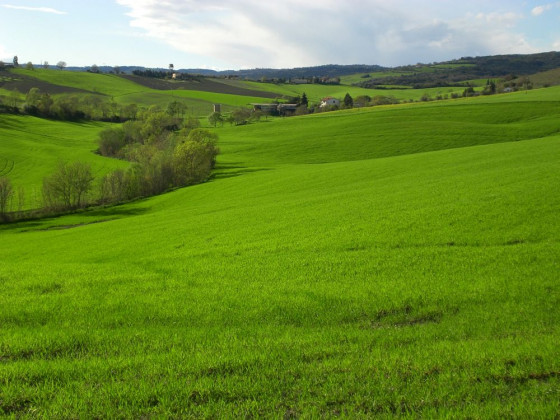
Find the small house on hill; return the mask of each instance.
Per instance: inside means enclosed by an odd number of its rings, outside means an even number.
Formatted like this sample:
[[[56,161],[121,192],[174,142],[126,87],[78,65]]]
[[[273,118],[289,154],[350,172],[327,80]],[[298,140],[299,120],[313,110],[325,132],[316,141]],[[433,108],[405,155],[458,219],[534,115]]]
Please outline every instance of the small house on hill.
[[[320,105],[321,108],[328,106],[340,106],[340,100],[337,99],[332,97],[325,97],[327,98],[323,98]]]

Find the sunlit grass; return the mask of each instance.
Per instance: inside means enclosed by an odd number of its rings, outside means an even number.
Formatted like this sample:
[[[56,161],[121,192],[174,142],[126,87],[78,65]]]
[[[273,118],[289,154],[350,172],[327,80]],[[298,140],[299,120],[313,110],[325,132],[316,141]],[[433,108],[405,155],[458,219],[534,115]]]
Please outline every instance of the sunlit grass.
[[[534,93],[465,100],[334,113],[217,129],[222,150],[216,175],[210,182],[134,203],[58,218],[0,227],[0,413],[7,416],[61,418],[219,417],[345,417],[554,418],[560,410],[560,355],[558,350],[560,245],[560,139],[557,126],[560,104],[546,93]]]

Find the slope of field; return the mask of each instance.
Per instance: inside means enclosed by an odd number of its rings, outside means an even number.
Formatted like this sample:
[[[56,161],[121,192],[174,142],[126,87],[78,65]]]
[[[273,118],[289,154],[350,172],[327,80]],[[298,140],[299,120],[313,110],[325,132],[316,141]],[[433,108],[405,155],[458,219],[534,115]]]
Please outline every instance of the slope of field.
[[[17,77],[25,78],[25,83],[20,85],[15,82],[8,86],[12,88],[18,88],[21,93],[26,93],[33,85],[33,80],[37,80],[37,87],[41,86],[47,91],[63,93],[65,89],[69,92],[74,92],[78,89],[83,93],[96,93],[105,95],[122,104],[136,103],[141,106],[161,105],[165,106],[170,102],[176,100],[184,102],[192,114],[196,116],[205,116],[210,114],[215,103],[223,104],[226,111],[239,106],[245,106],[253,102],[270,102],[270,97],[275,96],[269,92],[258,92],[253,90],[238,88],[221,83],[214,83],[213,88],[208,91],[200,90],[163,90],[155,89],[133,82],[138,78],[129,79],[111,74],[98,74],[83,72],[73,72],[45,69],[26,70],[22,69],[15,69],[10,71]],[[223,86],[223,93],[214,92]],[[258,93],[262,93],[266,97],[260,97]],[[51,88],[44,87],[49,84],[53,87]],[[255,96],[248,96],[251,92]]]
[[[104,95],[116,97],[145,90],[146,88],[137,84],[112,74],[99,74],[83,72],[73,72],[56,70],[44,69],[27,70],[23,69],[12,69],[11,72],[17,75],[21,75],[40,80],[54,85],[70,87]]]
[[[555,69],[539,73],[530,76],[530,79],[534,86],[542,87],[543,86],[552,86],[560,84],[560,68]]]
[[[364,95],[372,97],[379,96],[392,96],[400,100],[411,100],[418,101],[424,94],[434,98],[438,95],[450,95],[453,93],[461,94],[465,88],[449,87],[418,89],[412,89],[407,87],[391,89],[372,89],[346,85],[332,85],[310,84],[279,84],[252,82],[244,82],[250,87],[255,89],[264,90],[276,93],[280,96],[297,96],[305,93],[311,104],[320,102],[322,98],[331,96],[342,100],[347,92],[353,97]]]
[[[151,89],[160,90],[190,90],[223,94],[243,96],[257,97],[275,99],[276,95],[266,91],[260,91],[246,88],[246,87],[236,83],[231,83],[227,80],[214,79],[201,77],[197,79],[184,81],[178,80],[166,80],[154,78],[141,77],[132,75],[122,75],[121,77]]]
[[[560,136],[551,134],[559,113],[557,100],[528,105],[511,95],[508,106],[470,99],[448,106],[410,106],[326,115],[221,129],[222,171],[210,182],[135,203],[67,217],[0,227],[0,264],[0,413],[12,417],[84,418],[99,417],[341,417],[354,418],[387,417],[555,418],[560,409],[559,314],[560,208]],[[347,152],[330,136],[351,129],[354,122],[359,130],[345,132]],[[394,145],[398,139],[415,134],[420,144]],[[393,134],[406,120],[418,127]],[[297,149],[292,153],[280,146],[281,139]],[[368,127],[374,135],[369,140],[360,133]]]
[[[87,90],[64,85],[58,85],[33,77],[29,76],[29,72],[11,72],[3,70],[0,70],[0,90],[8,92],[15,91],[22,93],[27,93],[30,89],[35,87],[46,93],[52,94],[67,93],[87,93]],[[30,73],[34,75],[36,73]]]
[[[128,165],[126,163],[113,159],[107,159],[93,153],[97,146],[97,134],[109,125],[101,123],[68,123],[52,121],[26,116],[0,115],[0,176],[8,176],[16,188],[24,188],[26,200],[24,208],[36,208],[40,206],[42,181],[45,176],[53,172],[60,160],[69,162],[80,161],[90,163],[95,174],[99,176],[110,170]]]
[[[551,88],[524,94],[494,96],[490,99],[484,98],[410,105],[377,107],[274,120],[268,122],[239,127],[224,127],[217,130],[222,140],[223,162],[234,161],[247,166],[263,166],[284,163],[319,163],[376,158],[499,142],[508,142],[547,136],[560,132],[558,117],[560,113],[559,89]]]

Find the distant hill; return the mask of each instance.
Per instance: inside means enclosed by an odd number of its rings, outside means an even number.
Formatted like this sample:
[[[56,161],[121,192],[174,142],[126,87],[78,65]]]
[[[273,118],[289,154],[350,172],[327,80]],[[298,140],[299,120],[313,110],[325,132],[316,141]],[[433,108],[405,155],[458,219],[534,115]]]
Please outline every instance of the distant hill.
[[[372,88],[384,85],[397,85],[421,88],[452,86],[458,86],[463,85],[465,81],[475,79],[500,77],[508,75],[521,76],[529,75],[555,69],[560,67],[560,51],[525,55],[502,55],[478,57],[462,57],[461,59],[438,63],[428,64],[420,64],[413,66],[404,66],[393,69],[394,75],[384,75],[366,80],[357,84],[362,87]]]
[[[363,87],[372,87],[384,85],[401,85],[417,87],[457,86],[466,80],[493,77],[500,77],[510,74],[517,75],[528,75],[555,69],[560,67],[560,52],[546,52],[537,54],[519,55],[502,55],[475,57],[465,57],[449,61],[435,63],[410,65],[391,68],[384,67],[377,65],[337,65],[333,64],[309,67],[276,69],[264,68],[219,71],[208,69],[194,68],[178,69],[174,72],[214,77],[232,77],[251,80],[270,79],[285,79],[323,77],[331,78],[359,74],[377,73],[390,71],[391,74],[369,77],[357,84]],[[148,68],[140,66],[119,66],[119,71],[128,74],[138,70],[142,71]],[[103,73],[110,73],[116,70],[111,66],[98,66],[99,71]],[[71,71],[88,71],[92,66],[86,67],[66,67]],[[152,69],[157,71],[168,72],[168,68],[161,67]]]
[[[219,71],[208,69],[191,68],[189,69],[175,69],[174,72],[193,74],[207,76],[222,77],[231,76],[256,80],[263,78],[263,77],[271,79],[275,78],[279,79],[283,78],[285,79],[310,77],[335,77],[366,72],[379,72],[387,69],[377,65],[323,65],[321,66],[296,68],[288,69],[275,69],[265,68],[261,69],[229,70]],[[119,66],[119,71],[130,75],[133,71],[140,70],[146,70],[146,67],[138,66]],[[98,66],[99,72],[106,73],[110,73],[115,71],[115,67],[111,66]],[[70,66],[65,70],[74,71],[88,71],[91,67],[75,67]],[[150,70],[163,71],[169,71],[169,68],[154,68]]]

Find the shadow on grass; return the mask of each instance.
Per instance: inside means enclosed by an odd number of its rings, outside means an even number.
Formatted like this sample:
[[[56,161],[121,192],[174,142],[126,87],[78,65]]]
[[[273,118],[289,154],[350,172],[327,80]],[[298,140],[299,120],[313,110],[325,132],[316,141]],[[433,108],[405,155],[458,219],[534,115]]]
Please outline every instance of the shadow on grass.
[[[226,163],[220,164],[215,168],[215,171],[209,180],[212,181],[241,176],[245,174],[273,170],[270,168],[248,168],[242,165],[238,162],[234,162],[230,163]]]
[[[20,233],[49,230],[64,229],[98,223],[106,222],[123,218],[141,215],[146,213],[151,209],[148,207],[133,207],[124,203],[123,205],[100,207],[62,214],[54,216],[47,216],[36,218],[31,218],[0,224],[0,231],[16,231]],[[68,216],[80,216],[84,220],[76,223],[64,224],[64,218]],[[136,204],[145,200],[144,199],[133,202]]]
[[[110,216],[119,216],[124,217],[141,215],[146,213],[151,209],[148,207],[143,208],[133,207],[128,205],[124,205],[118,206],[111,206],[100,208],[90,210],[83,213],[83,216],[89,217]],[[135,200],[133,204],[137,204],[147,199]]]

